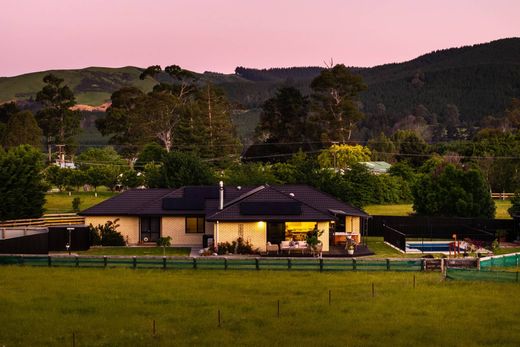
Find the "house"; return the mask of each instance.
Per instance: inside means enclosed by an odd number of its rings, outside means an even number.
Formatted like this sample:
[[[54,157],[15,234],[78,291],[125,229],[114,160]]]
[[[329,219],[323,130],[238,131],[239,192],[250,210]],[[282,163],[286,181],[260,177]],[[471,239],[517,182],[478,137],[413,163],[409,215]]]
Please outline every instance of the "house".
[[[391,167],[392,165],[384,161],[371,161],[367,162],[360,162],[360,164],[364,165],[371,173],[376,174],[386,174]]]
[[[263,185],[255,187],[219,186],[189,186],[176,189],[139,189],[129,190],[81,212],[85,219],[86,224],[98,225],[118,218],[119,230],[130,245],[157,241],[161,237],[171,236],[173,246],[203,246],[209,238],[216,243],[235,241],[240,237],[252,243],[253,247],[265,252],[267,243],[278,244],[287,240],[305,240],[306,233],[317,227],[324,231],[320,238],[323,244],[323,251],[327,253],[330,244],[345,241],[347,235],[360,243],[362,231],[363,220],[369,217],[366,213],[310,186],[302,185]]]

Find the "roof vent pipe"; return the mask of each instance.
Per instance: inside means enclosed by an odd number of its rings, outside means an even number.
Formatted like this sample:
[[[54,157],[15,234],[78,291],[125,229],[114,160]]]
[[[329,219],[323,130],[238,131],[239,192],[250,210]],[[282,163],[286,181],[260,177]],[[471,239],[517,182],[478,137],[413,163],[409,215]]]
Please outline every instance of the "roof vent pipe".
[[[219,210],[222,210],[224,206],[224,185],[223,181],[220,181],[219,184]]]

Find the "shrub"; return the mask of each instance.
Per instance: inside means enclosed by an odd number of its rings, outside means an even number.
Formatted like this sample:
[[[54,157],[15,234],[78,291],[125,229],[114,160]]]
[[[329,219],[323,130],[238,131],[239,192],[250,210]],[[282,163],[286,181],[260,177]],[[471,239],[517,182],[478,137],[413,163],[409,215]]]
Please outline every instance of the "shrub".
[[[75,212],[79,212],[80,210],[81,201],[80,197],[75,197],[72,201],[72,210]]]
[[[218,255],[223,255],[232,253],[233,254],[255,254],[255,249],[254,251],[252,245],[249,241],[245,241],[240,236],[236,241],[219,243],[217,249],[215,250]]]
[[[126,244],[124,239],[122,235],[116,229],[120,226],[116,223],[120,220],[116,219],[113,221],[108,221],[103,225],[99,225],[95,227],[91,224],[89,227],[92,235],[92,245],[111,246],[125,246]]]

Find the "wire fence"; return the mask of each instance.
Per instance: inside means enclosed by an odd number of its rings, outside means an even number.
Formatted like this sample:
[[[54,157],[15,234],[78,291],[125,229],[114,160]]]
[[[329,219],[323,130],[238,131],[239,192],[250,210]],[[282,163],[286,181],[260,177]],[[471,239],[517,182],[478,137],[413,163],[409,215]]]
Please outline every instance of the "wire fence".
[[[170,257],[141,257],[77,256],[36,256],[6,255],[0,257],[0,265],[9,265],[51,267],[113,268],[148,269],[161,269],[165,270],[186,269],[225,270],[276,270],[317,271],[424,271],[426,267],[426,259],[367,259],[345,258],[229,258],[222,257],[214,258]]]
[[[458,268],[449,268],[449,266],[446,270],[446,278],[453,280],[481,281],[505,282],[514,283],[519,283],[519,271],[505,271],[483,270],[462,269]]]
[[[518,268],[520,263],[520,253],[513,253],[504,255],[481,258],[480,265],[481,269],[501,268],[516,267]]]

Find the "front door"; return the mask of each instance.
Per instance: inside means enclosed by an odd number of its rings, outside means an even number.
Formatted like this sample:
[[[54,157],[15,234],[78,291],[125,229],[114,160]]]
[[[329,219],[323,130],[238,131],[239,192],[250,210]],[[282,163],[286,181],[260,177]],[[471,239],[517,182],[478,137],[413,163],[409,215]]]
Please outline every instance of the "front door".
[[[141,234],[140,239],[143,242],[157,242],[160,237],[161,225],[161,221],[160,217],[140,217],[140,230]]]
[[[281,241],[285,240],[285,223],[272,222],[268,222],[267,225],[267,241],[272,243],[270,244],[279,244],[282,242]]]

